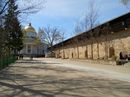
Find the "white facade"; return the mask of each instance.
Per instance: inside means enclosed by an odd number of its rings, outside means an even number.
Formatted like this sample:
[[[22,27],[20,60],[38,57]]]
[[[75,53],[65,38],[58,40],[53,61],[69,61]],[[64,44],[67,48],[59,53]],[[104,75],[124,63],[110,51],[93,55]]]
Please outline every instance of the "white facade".
[[[37,36],[37,34],[35,30],[31,25],[30,23],[29,25],[24,28],[23,31],[24,37],[23,41],[24,45],[23,49],[20,51],[20,55],[21,54],[24,56],[29,56],[27,57],[31,56],[36,57],[40,56],[44,56],[45,54],[46,49],[46,45],[40,41],[40,40]]]

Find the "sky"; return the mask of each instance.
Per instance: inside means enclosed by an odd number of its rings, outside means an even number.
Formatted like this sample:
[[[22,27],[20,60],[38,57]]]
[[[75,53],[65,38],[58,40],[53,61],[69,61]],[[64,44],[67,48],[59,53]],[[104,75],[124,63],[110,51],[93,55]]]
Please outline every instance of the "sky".
[[[26,25],[31,22],[33,27],[38,31],[39,27],[46,27],[48,26],[57,27],[63,31],[65,32],[65,37],[66,39],[71,38],[74,34],[73,35],[75,24],[82,19],[87,12],[89,1],[90,0],[46,0],[46,3],[42,3],[44,4],[44,7],[40,9],[40,11],[39,12],[32,15],[29,15],[27,21],[22,24],[26,26]],[[100,24],[101,24],[107,21],[112,20],[112,19],[122,15],[128,12],[130,9],[128,9],[120,3],[120,0],[95,0],[95,2],[98,8],[98,13],[99,15],[98,20]]]

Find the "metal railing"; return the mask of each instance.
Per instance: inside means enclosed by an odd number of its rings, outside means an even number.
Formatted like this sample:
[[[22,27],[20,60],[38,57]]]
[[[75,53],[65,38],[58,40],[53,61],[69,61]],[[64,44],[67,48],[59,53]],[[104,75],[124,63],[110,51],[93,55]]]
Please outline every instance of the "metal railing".
[[[0,70],[5,68],[9,66],[10,64],[15,62],[17,59],[17,57],[15,56],[8,56],[10,57],[6,57],[0,58]]]

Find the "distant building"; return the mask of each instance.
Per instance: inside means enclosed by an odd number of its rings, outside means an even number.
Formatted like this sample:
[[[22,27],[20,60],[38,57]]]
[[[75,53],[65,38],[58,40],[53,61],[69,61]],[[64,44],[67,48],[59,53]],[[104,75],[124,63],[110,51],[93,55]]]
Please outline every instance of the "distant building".
[[[45,53],[47,48],[47,44],[41,42],[37,35],[36,31],[35,30],[32,26],[30,22],[29,25],[25,26],[23,30],[23,35],[24,35],[23,39],[24,47],[20,52],[20,54],[22,54],[23,56],[32,57],[30,56],[36,57],[45,56]]]
[[[130,13],[128,13],[126,14],[121,16],[105,23],[98,26],[86,32],[80,34],[62,42],[53,46],[53,52],[55,52],[55,57],[58,58],[76,58],[83,59],[81,58],[88,59],[97,59],[110,60],[114,60],[118,58],[121,51],[122,52],[125,54],[130,55]]]

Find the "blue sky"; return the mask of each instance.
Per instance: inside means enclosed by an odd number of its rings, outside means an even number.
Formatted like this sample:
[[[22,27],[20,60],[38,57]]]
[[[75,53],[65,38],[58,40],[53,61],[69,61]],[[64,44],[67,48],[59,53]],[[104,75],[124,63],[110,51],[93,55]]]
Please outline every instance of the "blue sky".
[[[27,25],[30,21],[31,22],[33,26],[36,30],[37,32],[39,27],[45,27],[49,25],[50,26],[58,27],[62,30],[65,31],[65,35],[66,39],[72,37],[74,29],[75,24],[81,19],[83,18],[84,14],[86,14],[88,2],[90,0],[46,0],[46,3],[43,5],[46,7],[41,8],[40,12],[37,13],[29,16],[28,17],[27,21],[23,23],[23,25]],[[95,0],[96,3],[99,8],[99,16],[98,20],[100,24],[107,21],[119,16],[129,11],[128,10],[128,9],[120,3],[120,0]]]

